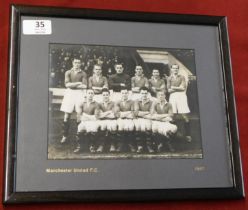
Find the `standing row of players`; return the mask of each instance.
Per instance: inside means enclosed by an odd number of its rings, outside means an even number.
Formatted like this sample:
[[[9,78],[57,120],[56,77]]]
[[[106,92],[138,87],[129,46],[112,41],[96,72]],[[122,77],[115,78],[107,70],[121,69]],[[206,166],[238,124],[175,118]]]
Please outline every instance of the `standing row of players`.
[[[102,69],[101,65],[95,64],[93,68],[93,75],[88,78],[86,72],[80,69],[82,63],[80,59],[75,59],[72,60],[73,68],[65,72],[65,87],[73,89],[87,89],[85,88],[93,89],[95,94],[100,94],[102,89],[105,88],[118,92],[124,87],[128,89],[131,89],[133,93],[138,93],[141,87],[145,87],[149,88],[150,92],[155,96],[157,91],[172,92],[173,86],[173,82],[180,83],[181,88],[176,90],[184,91],[186,87],[186,82],[184,76],[180,75],[177,75],[177,79],[173,81],[171,77],[167,78],[166,80],[160,77],[160,73],[158,69],[152,69],[152,75],[150,79],[144,76],[143,72],[143,68],[140,64],[135,67],[135,76],[131,78],[129,75],[124,73],[124,69],[123,64],[119,63],[115,64],[115,68],[116,74],[112,75],[108,78],[102,75]],[[179,66],[175,64],[171,67],[176,70],[178,74]]]
[[[123,91],[127,91],[131,88],[132,92],[139,93],[144,88],[157,96],[163,94],[164,102],[171,109],[167,108],[168,113],[162,113],[170,115],[174,113],[181,114],[184,116],[186,127],[188,127],[188,119],[187,115],[190,111],[188,106],[186,92],[186,81],[184,76],[178,74],[179,70],[179,66],[175,64],[171,66],[171,74],[167,80],[167,86],[166,88],[164,80],[160,78],[159,71],[154,68],[152,78],[149,80],[144,76],[142,66],[136,66],[135,72],[136,72],[135,76],[131,78],[123,72],[124,68],[122,64],[116,64],[115,66],[116,74],[110,76],[108,80],[101,73],[101,66],[95,64],[93,71],[94,74],[87,80],[87,76],[85,72],[80,69],[81,63],[80,59],[75,58],[72,63],[73,67],[65,73],[65,81],[66,91],[62,102],[61,109],[64,113],[63,132],[63,136],[60,143],[66,142],[68,135],[70,117],[74,110],[79,114],[83,112],[78,108],[82,102],[83,94],[83,90],[88,88],[87,99],[91,97],[88,94],[101,94],[103,89],[111,88],[115,92],[120,92],[124,94]],[[92,132],[87,132],[85,127],[95,127],[90,125],[96,125],[96,119],[90,120],[82,118],[81,120],[82,124],[79,128],[87,133],[95,133],[96,129]],[[130,123],[121,121],[117,124],[118,132],[119,134],[124,130],[121,124],[125,125]],[[90,111],[94,108],[90,102],[84,109]],[[129,125],[134,124],[136,130],[139,130],[138,126],[135,120],[132,120]],[[165,98],[165,95],[166,89],[170,95],[168,103]],[[188,131],[186,136],[189,140],[191,139]],[[152,122],[151,126],[155,127],[156,122]],[[116,118],[116,109],[113,112],[115,116]],[[158,108],[162,109],[162,105],[158,106]],[[78,145],[76,151],[80,150]],[[133,110],[129,110],[126,112],[134,111],[134,107]],[[159,127],[164,127],[164,123],[163,126],[156,126]],[[149,108],[149,113],[152,113]],[[158,131],[161,133],[165,131]],[[190,130],[186,128],[186,131]],[[87,121],[87,123],[82,123]]]

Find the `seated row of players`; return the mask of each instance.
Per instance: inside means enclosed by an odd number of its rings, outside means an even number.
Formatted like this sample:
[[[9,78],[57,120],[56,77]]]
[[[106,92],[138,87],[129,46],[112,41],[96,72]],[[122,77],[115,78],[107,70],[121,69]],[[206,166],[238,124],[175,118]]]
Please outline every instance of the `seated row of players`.
[[[128,146],[131,152],[143,152],[145,148],[150,152],[160,151],[165,143],[169,144],[169,136],[177,132],[177,126],[171,123],[173,115],[172,107],[171,104],[166,101],[165,97],[165,93],[161,91],[157,93],[157,102],[152,102],[148,97],[149,90],[145,87],[140,89],[141,100],[133,101],[128,99],[129,92],[125,87],[121,91],[121,101],[115,103],[110,100],[110,93],[108,89],[103,89],[102,91],[103,101],[99,104],[94,101],[94,92],[91,88],[87,90],[87,94],[86,101],[80,105],[78,114],[79,116],[80,122],[78,126],[78,140],[76,148],[73,152],[79,152],[81,148],[81,140],[84,144],[88,140],[86,147],[89,148],[90,152],[101,152],[105,149],[104,146],[109,143],[110,147],[109,152],[121,152],[123,145]],[[154,141],[150,138],[136,139],[137,134],[144,133],[147,135],[147,132],[155,134],[159,134],[164,137],[160,142]],[[118,131],[119,136],[115,136]],[[104,136],[109,136],[106,138],[102,137]],[[107,138],[110,142],[106,142]]]
[[[101,66],[97,65],[94,66],[94,75],[87,80],[87,74],[80,69],[81,63],[80,59],[73,59],[73,68],[65,73],[65,83],[66,89],[64,97],[62,102],[61,109],[64,113],[63,128],[63,136],[61,140],[61,144],[67,141],[69,130],[69,125],[70,117],[74,110],[78,113],[81,111],[78,106],[82,101],[85,95],[85,91],[88,87],[94,94],[100,94],[104,88],[110,87],[112,89],[116,92],[120,92],[122,88],[128,91],[132,85],[132,92],[139,92],[142,87],[148,87],[150,92],[154,94],[161,93],[165,94],[165,85],[164,80],[160,78],[158,70],[153,70],[153,74],[152,78],[148,81],[146,77],[143,76],[143,71],[141,66],[136,66],[136,75],[131,80],[128,74],[123,73],[124,68],[122,64],[116,64],[115,66],[116,74],[112,75],[107,79],[101,75]],[[186,88],[186,84],[184,76],[178,74],[179,69],[179,65],[172,65],[171,71],[171,75],[167,81],[167,90],[170,95],[169,101],[172,106],[173,113],[179,113],[184,116],[187,127],[188,127],[189,121],[186,114],[190,112],[187,103],[187,97],[185,92]],[[187,134],[185,135],[191,139],[189,133],[189,128],[186,128]],[[117,129],[119,129],[118,133],[122,131],[122,127],[120,123]]]

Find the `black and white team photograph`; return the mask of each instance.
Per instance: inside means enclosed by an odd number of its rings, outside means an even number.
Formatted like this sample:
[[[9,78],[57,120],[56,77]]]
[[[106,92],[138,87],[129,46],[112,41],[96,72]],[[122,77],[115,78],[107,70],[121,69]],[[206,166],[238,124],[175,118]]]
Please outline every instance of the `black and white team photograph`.
[[[197,79],[195,65],[195,51],[191,49],[183,49],[111,46],[76,44],[49,44],[49,94],[48,151],[48,159],[140,159],[163,158],[203,158],[200,122],[197,87]]]

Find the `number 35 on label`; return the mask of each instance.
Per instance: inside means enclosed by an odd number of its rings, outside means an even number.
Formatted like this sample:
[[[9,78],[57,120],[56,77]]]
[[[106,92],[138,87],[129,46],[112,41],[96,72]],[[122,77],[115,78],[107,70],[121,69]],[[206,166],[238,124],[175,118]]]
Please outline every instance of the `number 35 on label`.
[[[51,20],[23,20],[23,27],[22,25],[23,30],[23,34],[28,35],[48,35],[52,33],[52,29]]]

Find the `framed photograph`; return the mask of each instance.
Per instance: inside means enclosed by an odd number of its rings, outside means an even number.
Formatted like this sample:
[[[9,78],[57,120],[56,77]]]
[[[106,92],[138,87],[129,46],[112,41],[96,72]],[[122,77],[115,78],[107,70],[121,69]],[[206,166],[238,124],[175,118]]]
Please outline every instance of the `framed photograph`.
[[[153,201],[177,199],[235,199],[244,197],[237,122],[231,67],[226,17],[135,12],[24,6],[13,5],[11,9],[8,96],[6,132],[4,203],[45,202],[80,202]]]

